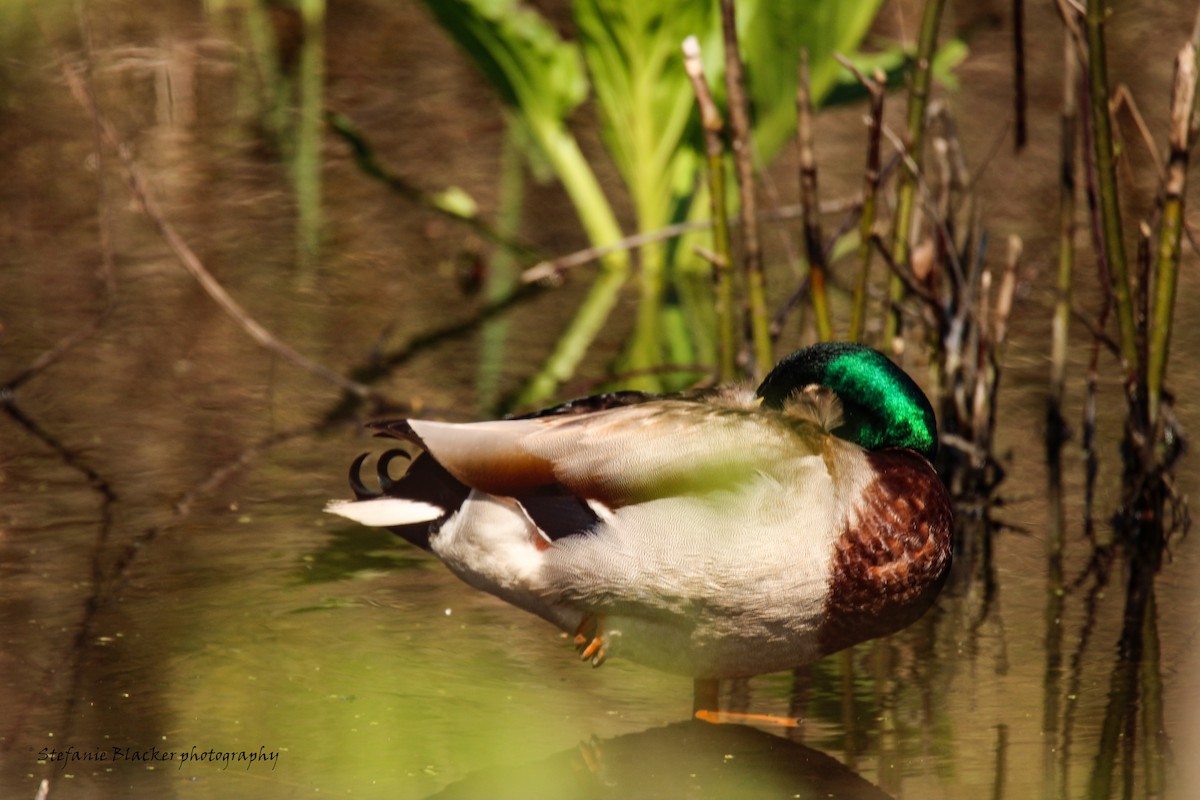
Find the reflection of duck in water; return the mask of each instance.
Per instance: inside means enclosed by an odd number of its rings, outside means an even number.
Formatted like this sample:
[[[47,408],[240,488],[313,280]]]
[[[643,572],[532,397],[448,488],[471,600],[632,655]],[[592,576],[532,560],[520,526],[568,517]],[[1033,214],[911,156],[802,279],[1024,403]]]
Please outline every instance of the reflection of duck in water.
[[[621,393],[578,400],[521,419],[463,424],[407,420],[372,423],[372,428],[422,448],[401,481],[388,478],[387,463],[407,452],[393,449],[380,458],[381,495],[368,492],[357,477],[363,456],[351,468],[357,501],[333,501],[328,510],[371,526],[385,526],[438,556],[461,579],[572,632],[583,657],[595,665],[617,655],[703,680],[747,676],[791,668],[866,639],[892,633],[916,620],[932,603],[949,569],[952,514],[947,494],[930,463],[937,447],[933,410],[916,384],[881,353],[856,344],[821,344],[795,352],[778,364],[758,389],[724,388],[667,396]]]
[[[433,795],[440,800],[487,797],[491,800],[511,798],[649,798],[706,797],[889,800],[890,796],[829,755],[768,733],[740,725],[708,725],[696,722],[685,722],[585,744],[536,762],[493,768],[476,772]]]

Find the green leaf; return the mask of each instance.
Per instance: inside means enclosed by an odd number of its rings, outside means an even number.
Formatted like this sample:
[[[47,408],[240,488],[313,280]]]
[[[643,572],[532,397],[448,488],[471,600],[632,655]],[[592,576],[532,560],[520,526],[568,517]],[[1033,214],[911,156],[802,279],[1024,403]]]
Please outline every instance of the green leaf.
[[[514,0],[425,0],[426,6],[444,29],[454,38],[498,92],[502,101],[527,115],[541,117],[546,121],[562,122],[586,97],[587,86],[579,53],[575,46],[561,39],[553,28],[538,14]]]
[[[877,14],[882,0],[811,0],[801,3],[773,3],[764,1],[739,5],[739,11],[745,10],[745,19],[739,18],[740,43],[746,61],[749,92],[755,115],[755,141],[758,158],[768,162],[791,137],[796,125],[795,99],[800,51],[805,48],[809,53],[811,97],[815,106],[819,106],[838,81],[844,69],[832,58],[835,52],[853,56]]]

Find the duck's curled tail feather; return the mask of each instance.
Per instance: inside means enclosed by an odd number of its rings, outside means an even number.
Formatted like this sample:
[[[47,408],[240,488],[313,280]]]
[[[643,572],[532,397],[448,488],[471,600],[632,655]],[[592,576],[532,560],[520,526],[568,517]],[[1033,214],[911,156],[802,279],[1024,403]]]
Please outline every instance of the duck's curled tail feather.
[[[381,455],[375,467],[380,491],[372,491],[362,481],[361,470],[367,454],[360,455],[351,465],[349,479],[356,497],[354,501],[335,500],[326,505],[326,510],[368,526],[385,527],[416,546],[429,551],[431,526],[440,524],[460,507],[471,490],[459,481],[426,452],[413,456],[401,449],[392,449]],[[388,467],[398,457],[411,462],[402,479],[392,479]],[[414,434],[412,441],[420,443]]]

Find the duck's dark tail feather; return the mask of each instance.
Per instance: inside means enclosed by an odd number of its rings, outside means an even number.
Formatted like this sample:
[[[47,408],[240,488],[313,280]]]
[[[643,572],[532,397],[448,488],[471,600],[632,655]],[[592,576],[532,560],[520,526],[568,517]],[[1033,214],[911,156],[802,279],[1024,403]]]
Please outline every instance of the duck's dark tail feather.
[[[428,550],[431,526],[438,526],[460,507],[470,492],[469,488],[455,478],[427,453],[420,453],[414,457],[403,450],[393,449],[381,455],[375,468],[381,492],[368,489],[361,479],[361,470],[368,454],[360,455],[351,466],[348,480],[357,499],[353,501],[330,501],[325,510],[370,526],[387,528],[414,545]],[[407,471],[400,479],[393,479],[389,473],[389,464],[397,458],[403,458],[411,462]]]

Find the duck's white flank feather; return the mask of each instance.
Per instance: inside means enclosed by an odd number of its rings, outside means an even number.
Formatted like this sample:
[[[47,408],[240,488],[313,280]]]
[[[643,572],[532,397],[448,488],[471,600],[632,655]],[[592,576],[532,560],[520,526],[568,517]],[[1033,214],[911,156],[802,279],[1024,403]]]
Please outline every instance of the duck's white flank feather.
[[[436,505],[419,501],[384,496],[383,497],[352,501],[344,500],[333,500],[327,503],[325,511],[347,518],[369,527],[386,527],[433,521],[444,515],[447,511]]]

